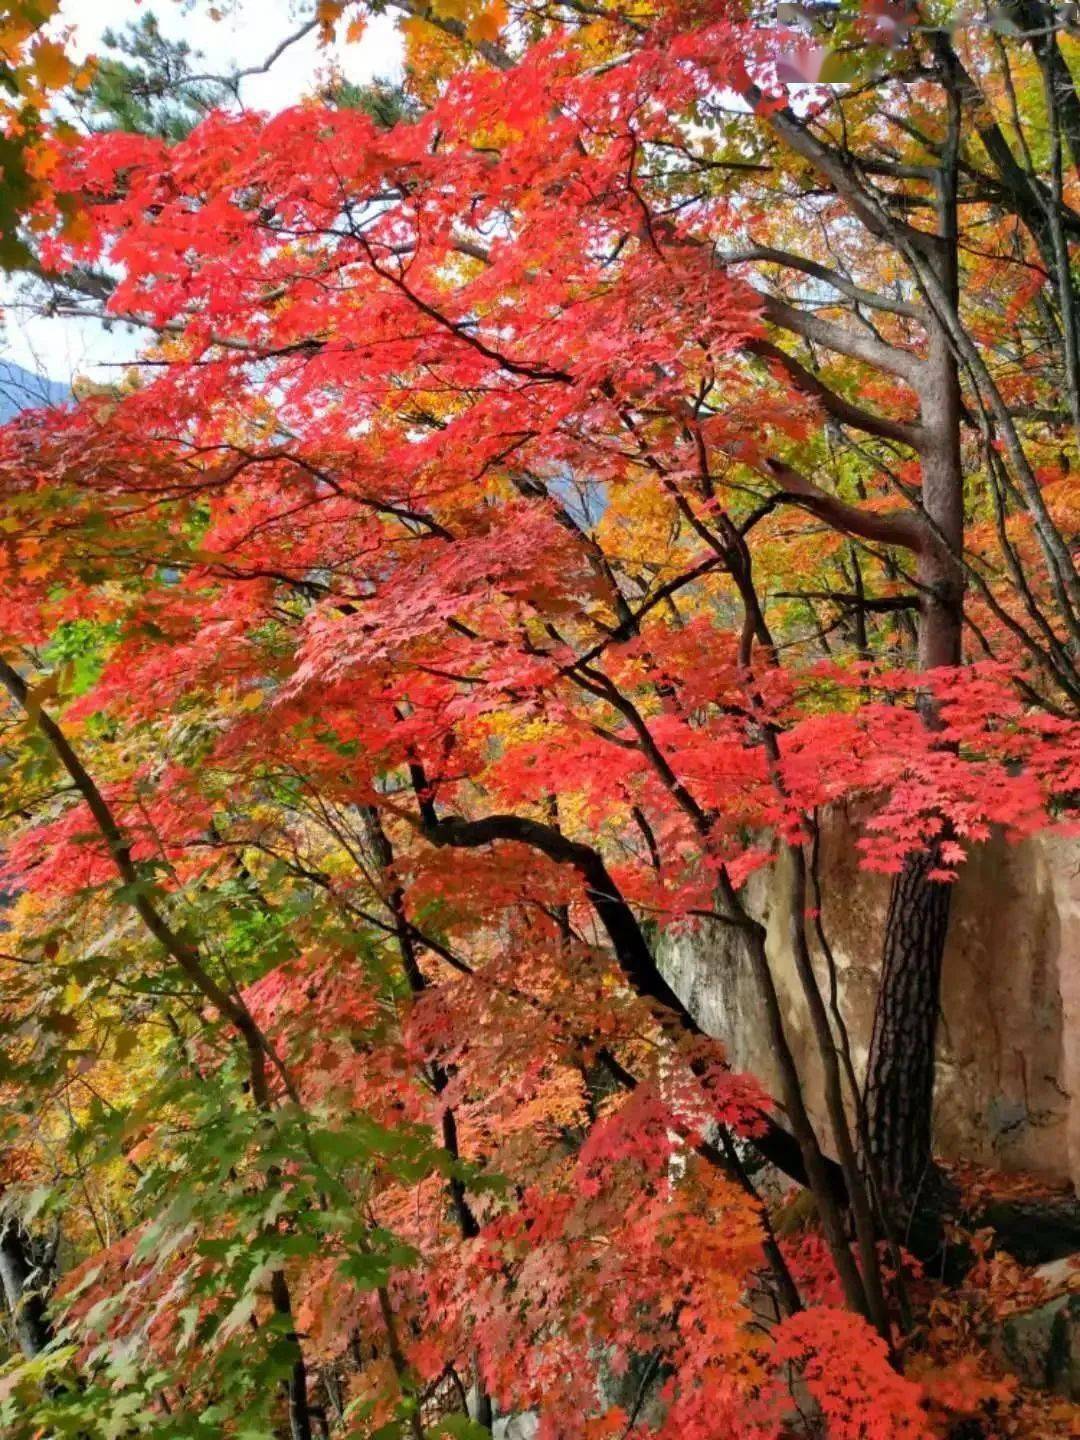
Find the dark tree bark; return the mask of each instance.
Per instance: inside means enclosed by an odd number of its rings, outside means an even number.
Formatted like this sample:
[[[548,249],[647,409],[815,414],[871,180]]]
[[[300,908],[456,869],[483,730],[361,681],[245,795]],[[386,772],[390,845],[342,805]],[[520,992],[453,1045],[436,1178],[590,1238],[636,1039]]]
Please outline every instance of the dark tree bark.
[[[48,1318],[40,1266],[34,1254],[33,1241],[16,1219],[9,1218],[0,1222],[0,1283],[12,1318],[15,1335],[20,1348],[26,1358],[31,1359],[45,1349],[52,1339],[52,1329]]]
[[[901,1233],[908,1230],[912,1207],[920,1195],[931,1195],[924,1182],[931,1162],[935,1051],[942,971],[952,888],[929,877],[940,862],[936,849],[908,856],[893,885],[884,933],[881,971],[865,1090],[866,1142],[886,1215]],[[930,534],[919,556],[918,660],[921,671],[962,664],[964,487],[961,441],[962,400],[957,356],[944,325],[937,318],[930,320],[927,358],[920,386],[922,503]],[[951,304],[957,300],[957,164],[960,129],[960,87],[947,58],[942,63],[950,110],[949,135],[938,172],[938,234],[929,260]],[[934,730],[940,721],[926,696],[920,703],[926,725]]]
[[[941,964],[948,924],[951,886],[927,879],[937,857],[923,854],[910,857],[894,883],[887,920],[882,968],[866,1080],[869,1149],[893,1219],[905,1223],[925,1184],[932,1159],[932,1121],[936,1032],[939,1009]]]

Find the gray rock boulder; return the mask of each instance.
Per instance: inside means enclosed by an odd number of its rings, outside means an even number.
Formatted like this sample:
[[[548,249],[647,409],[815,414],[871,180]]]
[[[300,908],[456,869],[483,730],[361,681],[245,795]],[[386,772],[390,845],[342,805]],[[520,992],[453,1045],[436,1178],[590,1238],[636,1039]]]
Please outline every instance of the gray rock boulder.
[[[1073,1257],[1040,1267],[1038,1273],[1045,1285],[1046,1300],[1033,1308],[1007,1316],[1001,1323],[992,1346],[1000,1361],[1026,1385],[1061,1395],[1073,1401],[1080,1401],[1080,1271]]]

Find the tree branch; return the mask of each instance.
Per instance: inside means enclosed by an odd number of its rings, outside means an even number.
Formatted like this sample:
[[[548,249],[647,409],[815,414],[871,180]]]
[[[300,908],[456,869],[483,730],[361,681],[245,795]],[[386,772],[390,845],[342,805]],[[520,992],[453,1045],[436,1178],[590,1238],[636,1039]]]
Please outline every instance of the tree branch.
[[[923,362],[915,355],[867,335],[858,333],[838,324],[823,319],[813,313],[801,310],[776,297],[767,295],[763,299],[763,315],[772,323],[835,352],[843,354],[895,375],[917,390],[923,375]]]
[[[816,399],[831,416],[841,423],[875,436],[918,449],[924,438],[923,428],[919,423],[898,421],[866,411],[848,401],[831,389],[797,359],[769,340],[758,339],[747,342],[744,348],[751,353],[781,365],[798,389]]]
[[[809,258],[769,246],[751,245],[739,250],[720,254],[717,258],[725,265],[758,262],[775,264],[784,268],[797,270],[820,280],[855,302],[871,308],[892,313],[926,323],[927,318],[922,308],[915,303],[898,300],[859,287],[838,272]]]
[[[696,1036],[707,1035],[660,972],[635,916],[612,878],[600,854],[589,846],[572,840],[550,825],[514,815],[498,814],[471,821],[458,817],[438,817],[421,766],[414,764],[410,766],[420,805],[421,833],[436,847],[482,848],[499,841],[511,841],[535,849],[557,863],[572,866],[582,878],[588,898],[609,937],[619,967],[631,988],[657,1008],[661,1021]],[[769,1162],[802,1185],[808,1183],[806,1170],[797,1141],[770,1117],[763,1117],[766,1129],[751,1142]],[[836,1163],[826,1160],[829,1184],[839,1198],[846,1194],[842,1173]]]
[[[931,538],[919,516],[912,512],[875,512],[845,502],[823,490],[814,482],[785,462],[769,458],[765,463],[765,472],[781,485],[786,496],[833,527],[858,538],[874,542],[900,546],[916,554],[921,554],[930,542]]]

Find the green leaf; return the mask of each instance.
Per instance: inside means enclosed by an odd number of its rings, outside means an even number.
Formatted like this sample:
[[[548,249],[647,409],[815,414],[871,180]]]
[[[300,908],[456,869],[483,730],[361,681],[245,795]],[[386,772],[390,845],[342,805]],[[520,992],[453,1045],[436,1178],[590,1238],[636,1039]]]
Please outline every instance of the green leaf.
[[[856,82],[864,76],[867,68],[866,60],[864,56],[851,52],[830,51],[823,60],[818,78],[820,84],[848,84]]]
[[[461,1412],[441,1418],[433,1427],[426,1429],[424,1434],[431,1440],[436,1440],[436,1437],[453,1437],[453,1440],[491,1440],[491,1431]]]

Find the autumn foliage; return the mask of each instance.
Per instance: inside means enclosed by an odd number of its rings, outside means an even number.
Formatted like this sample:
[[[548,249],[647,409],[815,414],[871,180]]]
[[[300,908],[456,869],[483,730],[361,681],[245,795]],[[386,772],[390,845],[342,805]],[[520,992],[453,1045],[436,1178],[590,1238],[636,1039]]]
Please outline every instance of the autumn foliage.
[[[952,32],[902,6],[840,7],[827,70],[804,25],[731,3],[404,7],[414,112],[389,128],[363,110],[316,99],[271,115],[220,108],[177,141],[120,131],[50,136],[49,183],[23,216],[41,275],[146,330],[145,364],[64,409],[23,414],[0,431],[3,885],[0,1185],[22,1234],[55,1237],[46,1332],[0,1375],[4,1435],[481,1437],[500,1416],[534,1412],[542,1440],[753,1440],[1077,1434],[1074,1407],[1025,1392],[986,1345],[1002,1283],[983,1254],[979,1300],[956,1301],[891,1230],[843,1053],[828,1134],[800,1124],[798,1074],[781,1096],[736,1071],[663,976],[663,945],[709,924],[731,927],[759,961],[763,1016],[776,1001],[748,878],[783,862],[807,887],[786,922],[807,949],[806,1013],[830,1026],[813,853],[822,816],[845,809],[858,819],[860,864],[892,876],[925,859],[930,887],[943,887],[989,835],[1072,829],[1080,785],[1076,446],[1063,379],[1037,341],[1063,312],[1029,215],[997,191],[962,200],[958,544],[934,511],[935,339],[955,317],[935,288],[935,165],[959,146],[962,185],[986,164],[985,108],[1008,98],[998,53],[1007,41],[1025,115],[1039,116],[1038,57],[1023,38],[961,16]],[[785,1229],[762,1157],[812,1190],[818,1215]],[[977,81],[950,139],[943,87],[954,76],[938,33]],[[358,6],[319,6],[323,27],[360,21]],[[1078,181],[1068,175],[1051,215],[1074,217]]]

